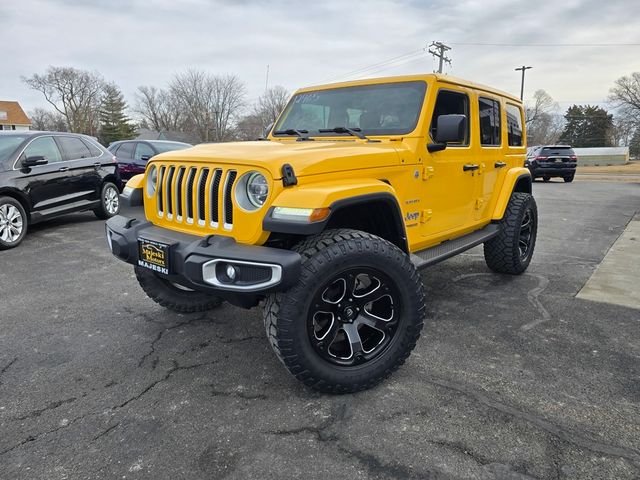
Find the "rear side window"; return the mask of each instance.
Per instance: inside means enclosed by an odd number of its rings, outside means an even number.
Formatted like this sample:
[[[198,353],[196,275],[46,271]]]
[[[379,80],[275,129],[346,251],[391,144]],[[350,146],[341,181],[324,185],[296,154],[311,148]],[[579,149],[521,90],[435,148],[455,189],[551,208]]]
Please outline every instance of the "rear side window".
[[[131,142],[129,143],[125,143],[120,145],[120,146],[116,151],[115,153],[118,158],[127,159],[133,159],[134,149],[135,143]]]
[[[63,152],[63,156],[65,160],[73,160],[93,157],[92,156],[90,151],[83,141],[78,138],[65,136],[62,136],[57,138]]]
[[[437,120],[440,115],[458,114],[463,115],[467,118],[465,139],[463,143],[456,144],[452,143],[451,146],[465,146],[469,145],[469,129],[470,125],[469,118],[469,103],[468,96],[463,93],[444,90],[440,90],[438,94],[431,122],[430,131],[432,139],[436,139],[437,129]]]
[[[479,99],[479,115],[480,127],[481,145],[486,146],[501,146],[500,104],[497,100],[481,97]]]
[[[520,108],[511,104],[507,104],[506,109],[508,133],[508,146],[523,146],[522,123],[522,114]]]
[[[90,141],[83,139],[82,138],[83,143],[89,148],[92,157],[98,157],[102,155],[103,153],[97,146],[93,145]]]
[[[25,150],[22,156],[22,158],[41,156],[45,158],[49,163],[53,163],[62,161],[62,157],[56,143],[53,138],[49,136],[37,138],[30,143]]]

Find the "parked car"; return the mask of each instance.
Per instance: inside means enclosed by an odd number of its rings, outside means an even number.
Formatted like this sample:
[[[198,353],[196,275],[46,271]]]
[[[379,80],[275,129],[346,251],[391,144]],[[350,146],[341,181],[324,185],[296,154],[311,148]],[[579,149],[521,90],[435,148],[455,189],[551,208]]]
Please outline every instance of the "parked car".
[[[183,313],[216,309],[224,300],[248,309],[263,301],[266,332],[276,354],[293,375],[308,386],[324,392],[345,393],[373,387],[404,363],[417,342],[427,312],[420,270],[483,243],[486,265],[501,274],[523,274],[533,257],[537,230],[537,213],[529,170],[523,167],[526,155],[523,106],[518,97],[454,77],[432,74],[355,81],[298,90],[263,141],[205,144],[184,151],[163,153],[150,161],[144,174],[131,178],[121,197],[130,208],[145,208],[129,216],[119,215],[107,221],[107,241],[114,256],[131,264],[143,291],[161,306]]]
[[[549,182],[552,177],[562,177],[565,182],[569,183],[573,181],[577,164],[577,156],[571,146],[567,145],[548,145],[532,147],[528,150],[525,165],[529,169],[534,180],[541,177],[544,182]]]
[[[158,154],[170,151],[185,149],[193,146],[187,143],[170,141],[156,140],[129,140],[113,142],[109,145],[108,150],[116,156],[120,175],[122,182],[121,188],[133,175],[144,173],[146,165],[149,159]]]
[[[0,250],[15,247],[24,239],[29,225],[47,219],[72,212],[91,210],[101,219],[107,219],[119,213],[119,192],[117,187],[120,183],[115,157],[90,137],[77,134],[29,131],[25,132],[0,132]]]

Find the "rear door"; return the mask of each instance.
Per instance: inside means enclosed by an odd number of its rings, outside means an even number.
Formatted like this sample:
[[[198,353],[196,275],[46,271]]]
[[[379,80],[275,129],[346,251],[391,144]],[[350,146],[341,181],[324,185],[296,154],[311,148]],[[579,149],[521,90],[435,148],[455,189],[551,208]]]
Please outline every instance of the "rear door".
[[[479,166],[478,173],[479,190],[475,203],[475,220],[482,221],[492,216],[492,197],[497,184],[499,176],[507,170],[505,161],[504,144],[502,122],[503,115],[501,102],[498,98],[482,95],[478,99],[478,116],[480,139],[480,147],[477,161],[473,162]]]
[[[143,172],[146,167],[147,162],[150,158],[157,154],[155,150],[146,142],[138,142],[135,149],[134,158],[134,163],[136,167],[142,169]]]
[[[95,157],[95,154],[80,138],[71,136],[56,136],[55,138],[62,153],[63,157],[63,166],[66,170],[67,176],[65,180],[66,187],[69,192],[69,202],[79,205],[81,203],[90,202],[99,200],[100,191],[102,179],[99,172],[100,164],[99,158]]]

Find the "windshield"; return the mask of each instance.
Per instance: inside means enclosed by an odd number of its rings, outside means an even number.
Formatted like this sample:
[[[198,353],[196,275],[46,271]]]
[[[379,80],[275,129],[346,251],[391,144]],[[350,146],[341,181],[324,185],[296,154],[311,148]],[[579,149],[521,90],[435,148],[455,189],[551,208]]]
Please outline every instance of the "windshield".
[[[7,160],[15,151],[18,147],[27,137],[26,135],[0,135],[0,162]]]
[[[178,142],[174,142],[168,143],[162,142],[164,143],[153,143],[154,146],[158,152],[158,153],[162,153],[170,151],[180,150],[189,148],[193,145]]]
[[[359,129],[366,135],[383,135],[406,134],[414,130],[419,117],[426,89],[426,83],[422,81],[405,82],[348,87],[300,93],[294,96],[287,106],[274,129],[275,136],[290,136],[289,130],[307,131],[310,136],[330,135],[335,136],[337,132],[320,132],[321,129],[333,129],[344,127],[351,129]]]

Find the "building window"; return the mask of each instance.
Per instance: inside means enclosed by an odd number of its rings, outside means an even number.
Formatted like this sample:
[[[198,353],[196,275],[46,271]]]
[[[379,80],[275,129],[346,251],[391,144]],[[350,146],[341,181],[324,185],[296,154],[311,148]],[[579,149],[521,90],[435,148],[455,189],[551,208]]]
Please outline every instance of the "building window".
[[[8,119],[8,115],[6,111],[1,111],[0,109],[0,120],[6,120]]]

